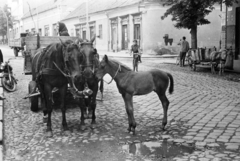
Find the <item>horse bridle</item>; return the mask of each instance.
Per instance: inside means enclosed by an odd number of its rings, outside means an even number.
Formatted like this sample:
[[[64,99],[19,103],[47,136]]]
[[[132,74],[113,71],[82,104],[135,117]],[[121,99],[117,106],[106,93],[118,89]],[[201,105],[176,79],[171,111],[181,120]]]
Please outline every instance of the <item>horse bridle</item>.
[[[106,82],[104,79],[104,83],[105,82],[108,84],[110,84],[115,78],[119,72],[120,70],[121,72],[121,65],[119,63],[119,66],[115,74],[112,78],[110,82]]]
[[[66,62],[69,60],[67,59],[66,58],[65,52],[67,51],[64,52],[63,50],[64,55],[63,56],[64,60],[64,64],[65,68],[64,66],[64,71],[60,69],[58,65],[54,62],[53,63],[55,66],[63,75],[64,76],[66,77],[70,85],[73,90],[73,93],[74,91],[77,95],[78,94],[82,92],[78,90],[75,85],[73,81],[72,83],[71,77],[69,73],[70,70],[69,70]],[[79,46],[77,44],[73,43],[69,44],[70,45],[76,45],[78,48]]]
[[[93,74],[94,72],[95,74],[96,62],[95,64],[96,60],[94,58],[91,64],[84,65],[80,65],[80,66],[82,73],[84,73],[85,69],[88,67],[90,67]],[[83,42],[81,45],[83,44],[86,45],[94,45],[90,42]],[[86,59],[86,55],[81,52],[81,54],[82,54],[84,58],[83,63]],[[82,74],[84,76],[85,78],[84,74]],[[83,64],[82,62],[81,64]]]

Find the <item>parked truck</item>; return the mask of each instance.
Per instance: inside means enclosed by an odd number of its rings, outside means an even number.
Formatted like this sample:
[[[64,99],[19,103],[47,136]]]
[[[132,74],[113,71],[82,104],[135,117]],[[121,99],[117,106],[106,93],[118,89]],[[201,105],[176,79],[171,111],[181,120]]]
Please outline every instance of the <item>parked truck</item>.
[[[17,58],[19,51],[22,51],[22,55],[25,55],[23,54],[25,42],[25,38],[27,35],[27,33],[19,33],[21,34],[17,37],[13,36],[10,32],[9,47],[13,49],[14,54]]]

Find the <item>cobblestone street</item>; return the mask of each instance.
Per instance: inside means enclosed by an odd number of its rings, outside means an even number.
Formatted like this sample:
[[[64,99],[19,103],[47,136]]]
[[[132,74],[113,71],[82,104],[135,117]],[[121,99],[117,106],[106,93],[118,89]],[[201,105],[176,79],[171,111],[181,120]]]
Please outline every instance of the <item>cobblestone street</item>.
[[[61,127],[62,115],[60,109],[55,109],[52,114],[53,134],[53,138],[46,138],[44,134],[46,127],[42,122],[42,112],[34,113],[30,111],[30,101],[21,99],[28,94],[28,84],[32,76],[26,76],[22,74],[23,58],[19,57],[11,61],[15,73],[18,80],[18,88],[16,92],[12,93],[5,92],[6,99],[4,103],[4,160],[8,161],[13,160],[36,161],[48,160],[69,161],[77,160],[86,161],[130,161],[134,160],[139,161],[182,160],[198,160],[202,161],[213,160],[240,160],[240,83],[228,80],[200,72],[195,72],[191,71],[186,67],[182,69],[174,65],[164,64],[159,64],[157,60],[144,60],[140,66],[140,70],[147,70],[153,68],[158,68],[172,74],[174,79],[174,92],[171,96],[167,93],[170,103],[168,114],[168,122],[166,131],[161,130],[163,114],[162,106],[156,94],[152,93],[147,95],[134,97],[134,113],[137,124],[136,133],[136,137],[127,133],[128,122],[123,100],[117,89],[115,82],[111,83],[110,85],[104,84],[104,101],[97,104],[96,117],[97,125],[94,129],[90,125],[90,120],[87,120],[87,127],[85,131],[79,130],[80,120],[80,109],[74,105],[69,104],[66,116],[71,133],[67,136],[62,134]],[[123,59],[119,60],[130,67],[132,67],[131,60]],[[104,76],[106,81],[110,80],[110,76]]]

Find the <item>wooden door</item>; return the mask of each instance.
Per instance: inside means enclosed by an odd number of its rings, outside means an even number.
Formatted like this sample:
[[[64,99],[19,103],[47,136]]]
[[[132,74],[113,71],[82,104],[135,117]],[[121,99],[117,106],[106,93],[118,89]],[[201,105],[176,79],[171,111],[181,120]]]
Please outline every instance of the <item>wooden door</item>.
[[[235,42],[236,53],[235,58],[238,59],[240,58],[240,7],[237,7],[236,10],[236,44]]]
[[[86,31],[84,31],[86,30],[82,31],[82,38],[85,39],[86,39]]]
[[[134,40],[137,40],[139,46],[140,46],[141,32],[140,28],[140,24],[134,24]]]
[[[122,25],[122,48],[123,50],[127,50],[128,48],[128,30],[127,25]]]

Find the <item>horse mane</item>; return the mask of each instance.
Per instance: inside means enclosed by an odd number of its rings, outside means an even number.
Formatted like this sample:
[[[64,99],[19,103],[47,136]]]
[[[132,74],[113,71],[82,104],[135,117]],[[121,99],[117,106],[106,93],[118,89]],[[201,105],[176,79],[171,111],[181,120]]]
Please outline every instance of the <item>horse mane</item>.
[[[120,69],[124,69],[126,71],[131,71],[133,70],[126,65],[122,63],[115,59],[109,58],[108,57],[109,61],[110,61],[115,64],[119,65],[120,64],[122,68]]]
[[[50,44],[44,49],[43,49],[42,53],[43,51],[42,56],[42,60],[44,60],[44,62],[53,60],[50,58],[57,58],[55,57],[63,58],[63,50],[62,52],[63,45],[60,41],[59,43],[54,43]],[[62,42],[66,45],[68,45],[74,43],[72,40],[67,40],[64,42]],[[51,63],[50,61],[49,63]]]

